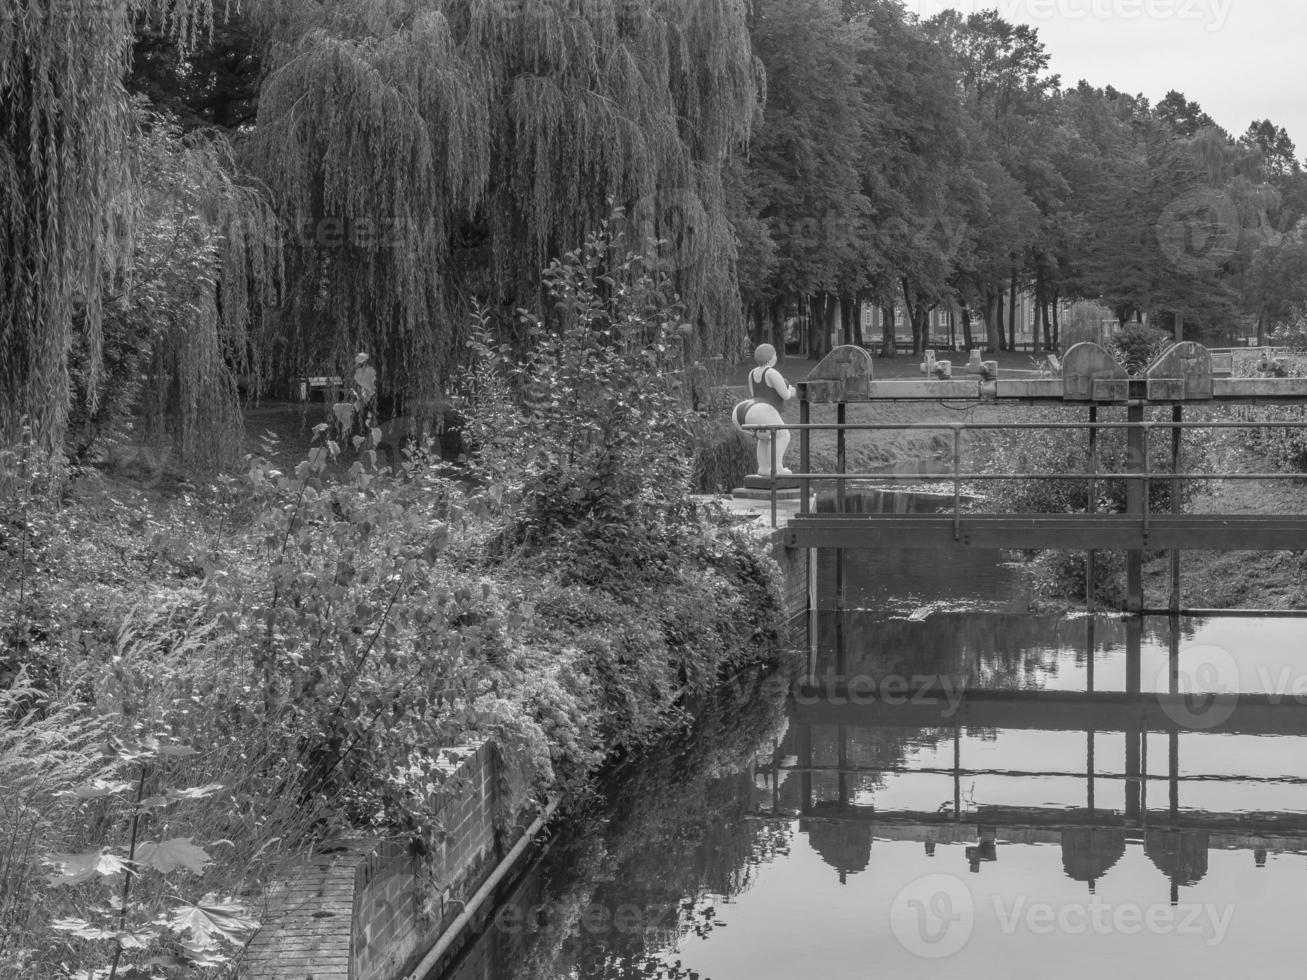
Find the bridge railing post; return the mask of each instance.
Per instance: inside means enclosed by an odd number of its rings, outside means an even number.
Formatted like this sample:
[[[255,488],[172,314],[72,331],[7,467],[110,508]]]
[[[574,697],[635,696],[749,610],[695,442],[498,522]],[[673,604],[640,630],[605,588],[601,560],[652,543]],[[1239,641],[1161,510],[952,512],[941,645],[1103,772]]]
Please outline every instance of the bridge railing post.
[[[846,507],[846,484],[845,475],[847,471],[846,425],[847,419],[847,404],[842,400],[837,403],[837,470],[839,477],[836,487],[836,511],[844,514]]]
[[[1098,411],[1096,404],[1089,407],[1089,466],[1088,471],[1091,475],[1088,484],[1087,514],[1096,514],[1096,477],[1098,470],[1097,435],[1098,431],[1097,425]],[[1096,550],[1091,548],[1087,551],[1086,562],[1086,597],[1087,609],[1090,613],[1094,612],[1096,568]]]
[[[1151,467],[1148,446],[1151,423],[1143,423],[1141,444],[1142,460],[1141,502],[1142,512],[1142,524],[1145,536],[1148,532],[1150,523],[1150,509]]]
[[[1131,400],[1127,408],[1127,448],[1126,471],[1133,474],[1138,473],[1140,477],[1127,479],[1127,511],[1131,516],[1140,516],[1143,530],[1147,531],[1147,429],[1144,423],[1144,402]],[[1127,611],[1139,613],[1143,607],[1142,549],[1127,549],[1127,584],[1126,597]]]
[[[780,429],[773,427],[769,430],[770,465],[771,480],[770,485],[770,514],[771,524],[773,528],[777,527],[777,478],[778,480],[776,442]]]
[[[961,438],[962,428],[961,424],[954,424],[953,429],[953,467],[954,487],[953,502],[954,538],[955,542],[960,540],[960,514],[961,460]]]
[[[1180,403],[1172,406],[1172,442],[1171,465],[1173,474],[1181,473],[1182,449],[1182,430],[1180,426],[1183,420],[1183,407]],[[1181,553],[1179,549],[1171,549],[1171,594],[1169,606],[1173,613],[1179,613],[1181,598],[1180,580],[1181,572]],[[1181,498],[1181,479],[1174,474],[1171,483],[1171,511],[1174,516],[1182,513]]]
[[[802,473],[806,474],[810,472],[810,434],[807,426],[810,422],[810,406],[806,384],[800,384],[800,425],[804,427],[800,428],[800,468]],[[800,514],[807,516],[810,511],[810,502],[811,480],[805,476],[802,481],[801,491]]]

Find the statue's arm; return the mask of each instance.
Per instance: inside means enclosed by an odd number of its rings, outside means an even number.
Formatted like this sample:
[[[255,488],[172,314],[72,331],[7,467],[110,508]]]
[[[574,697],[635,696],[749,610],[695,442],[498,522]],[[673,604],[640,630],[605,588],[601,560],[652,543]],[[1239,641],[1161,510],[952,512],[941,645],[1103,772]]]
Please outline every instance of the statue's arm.
[[[785,400],[791,400],[795,395],[795,390],[787,383],[785,379],[778,370],[771,368],[768,374],[768,384]]]

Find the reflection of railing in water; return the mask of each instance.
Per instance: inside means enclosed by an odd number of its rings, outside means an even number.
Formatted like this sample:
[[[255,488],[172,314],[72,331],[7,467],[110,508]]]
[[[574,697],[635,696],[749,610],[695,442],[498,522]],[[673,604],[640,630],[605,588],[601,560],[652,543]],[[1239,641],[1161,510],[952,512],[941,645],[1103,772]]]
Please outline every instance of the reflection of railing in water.
[[[1065,868],[1093,866],[1102,872],[1115,861],[1079,863],[1068,853],[1083,844],[1082,837],[1122,849],[1127,838],[1140,840],[1153,863],[1170,878],[1171,900],[1205,870],[1209,847],[1249,849],[1261,865],[1268,851],[1307,852],[1307,812],[1228,813],[1187,810],[1181,806],[1185,788],[1223,784],[1302,787],[1307,775],[1249,776],[1214,774],[1181,775],[1180,733],[1307,736],[1307,709],[1299,699],[1267,694],[1180,692],[1182,622],[1171,616],[1165,691],[1142,691],[1143,617],[1125,618],[1126,690],[1098,691],[1094,675],[1094,620],[1087,620],[1087,691],[966,689],[965,678],[940,675],[927,685],[886,685],[885,678],[848,676],[842,616],[836,618],[830,673],[799,678],[791,689],[791,727],[784,743],[756,771],[773,786],[772,816],[785,814],[780,785],[789,786],[791,813],[813,827],[823,824],[850,827],[846,832],[822,831],[823,858],[840,854],[838,842],[881,835],[922,841],[930,852],[935,843],[964,843],[972,872],[997,856],[996,839],[1062,844]],[[1084,764],[1021,770],[964,764],[964,732],[975,730],[1082,732],[1085,737]],[[1083,807],[979,805],[967,799],[966,786],[983,777],[1062,778],[1084,783]],[[951,776],[953,800],[935,810],[888,809],[856,802],[859,784],[888,775]],[[884,760],[854,762],[854,743],[904,744],[913,737],[928,736],[941,756],[952,742],[952,764],[913,766],[891,751]],[[1109,769],[1095,755],[1095,740],[1120,735],[1123,764]],[[837,779],[838,799],[818,799],[814,781]],[[1166,759],[1161,771],[1149,771],[1150,750],[1162,738]],[[814,756],[814,740],[835,737],[838,748]],[[1150,806],[1150,790],[1165,785],[1164,806]],[[858,870],[859,858],[839,873]],[[1106,807],[1103,784],[1111,787]]]
[[[1182,691],[1182,677],[1187,685],[1190,675],[1183,670],[1184,624],[1180,615],[1168,615],[1166,689],[1147,693],[1142,686],[1144,619],[1140,616],[1123,617],[1117,637],[1125,642],[1125,690],[1101,690],[1096,681],[1097,624],[1092,616],[1085,620],[1085,692],[976,688],[966,675],[952,671],[916,674],[896,698],[886,698],[885,678],[849,674],[848,635],[844,615],[835,614],[828,642],[822,645],[817,625],[820,612],[809,610],[808,657],[805,674],[791,688],[794,716],[807,723],[862,724],[931,728],[965,725],[1057,731],[1073,730],[1181,732],[1186,731],[1307,736],[1307,699],[1276,693],[1247,693],[1226,688],[1228,678],[1214,677],[1219,689]],[[837,564],[837,589],[844,583]],[[896,675],[896,684],[909,681]],[[819,647],[827,656],[819,661]]]
[[[758,811],[763,817],[798,816],[809,833],[825,825],[847,826],[844,843],[865,835],[864,849],[874,837],[922,841],[931,854],[936,843],[968,843],[967,858],[973,872],[998,856],[997,842],[1048,843],[1074,844],[1085,834],[1106,835],[1122,847],[1131,839],[1163,855],[1180,841],[1190,855],[1188,872],[1205,871],[1208,849],[1247,849],[1261,866],[1268,852],[1307,852],[1307,814],[1295,812],[1231,813],[1183,810],[1180,801],[1183,787],[1200,782],[1302,784],[1303,779],[1227,776],[1181,777],[1178,746],[1173,735],[1169,741],[1166,773],[1148,772],[1146,732],[1127,732],[1123,772],[1104,773],[1095,765],[1094,730],[1086,732],[1086,763],[1084,771],[1015,772],[962,766],[961,725],[952,730],[954,766],[947,768],[894,765],[870,766],[848,764],[853,739],[865,742],[874,729],[861,726],[806,725],[796,720],[782,745],[777,745],[770,761],[759,761],[754,770],[772,789],[771,805]],[[1079,779],[1085,783],[1084,807],[978,805],[966,797],[963,787],[970,778],[988,775]],[[935,810],[892,809],[854,801],[854,788],[867,777],[890,773],[952,776],[954,800]],[[815,734],[836,734],[840,763],[820,765],[812,759]],[[814,777],[837,777],[839,799],[819,799],[814,787]],[[1173,902],[1181,885],[1190,884],[1184,868],[1170,868],[1155,858],[1154,862],[1170,879]],[[1166,782],[1166,807],[1148,806],[1148,786]],[[837,850],[823,856],[843,874],[866,866],[860,857],[845,867]],[[1101,782],[1121,786],[1119,806],[1103,805]],[[792,753],[793,762],[784,761],[786,752]]]

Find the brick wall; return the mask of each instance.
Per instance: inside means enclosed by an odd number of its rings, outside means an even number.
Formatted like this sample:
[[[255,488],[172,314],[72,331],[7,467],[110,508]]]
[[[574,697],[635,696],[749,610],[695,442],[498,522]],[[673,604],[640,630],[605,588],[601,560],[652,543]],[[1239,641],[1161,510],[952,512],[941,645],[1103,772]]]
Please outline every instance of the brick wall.
[[[481,744],[450,772],[450,776],[433,797],[430,810],[442,835],[438,853],[432,856],[432,912],[444,925],[455,918],[474,889],[466,887],[468,880],[479,881],[493,859],[512,843],[497,841],[496,813],[519,813],[525,800],[525,779],[519,780],[518,798],[499,799],[505,760],[495,743],[487,741]]]
[[[351,922],[351,980],[387,980],[396,975],[418,949],[425,932],[417,863],[408,852],[408,848],[394,841],[382,841],[359,863],[355,871]]]
[[[448,752],[440,764],[448,776],[429,801],[432,817],[440,833],[439,851],[428,859],[429,879],[405,843],[390,840],[364,839],[333,842],[287,871],[269,891],[270,914],[250,945],[240,976],[253,980],[394,980],[436,941],[529,822],[530,782],[526,772],[506,758],[493,741]]]

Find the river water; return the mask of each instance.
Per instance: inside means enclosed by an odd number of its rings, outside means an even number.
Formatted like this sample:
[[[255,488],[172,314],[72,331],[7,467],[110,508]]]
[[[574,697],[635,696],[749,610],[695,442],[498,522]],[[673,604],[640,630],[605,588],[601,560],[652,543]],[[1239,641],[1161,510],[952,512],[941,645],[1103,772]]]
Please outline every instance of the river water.
[[[464,980],[523,980],[549,977],[789,980],[793,978],[1208,978],[1297,976],[1307,942],[1307,661],[1303,658],[1307,619],[1125,619],[1028,613],[1017,574],[995,554],[906,552],[825,554],[816,621],[795,631],[796,663],[779,677],[737,679],[706,707],[693,730],[613,779],[607,793],[574,820],[519,882],[448,977]],[[1189,697],[1144,710],[1131,693],[1239,691],[1263,696],[1249,699]]]

